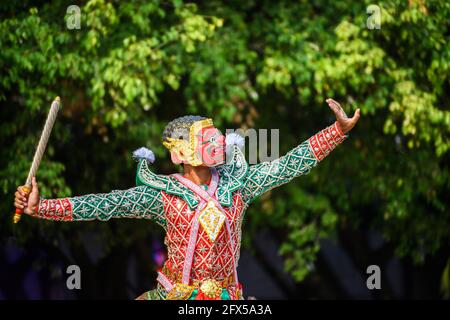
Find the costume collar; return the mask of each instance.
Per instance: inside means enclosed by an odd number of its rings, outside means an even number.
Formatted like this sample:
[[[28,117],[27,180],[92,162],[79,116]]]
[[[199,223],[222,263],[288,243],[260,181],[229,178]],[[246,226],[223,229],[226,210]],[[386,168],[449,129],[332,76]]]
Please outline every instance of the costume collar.
[[[213,198],[215,193],[218,186],[219,177],[216,169],[215,168],[211,168],[211,172],[212,176],[207,190],[205,191],[201,186],[196,184],[190,180],[186,178],[180,174],[176,174],[172,175],[174,177],[185,186],[188,188],[198,196],[202,198],[203,198],[203,200],[207,201],[211,198]]]
[[[235,144],[233,147],[231,159],[227,159],[227,163],[217,167],[217,171],[219,179],[217,190],[217,201],[223,206],[231,206],[232,202],[232,192],[241,188],[248,170],[248,165],[242,152]],[[149,163],[145,159],[141,159],[138,165],[136,179],[136,185],[146,185],[176,196],[183,198],[186,202],[191,210],[195,209],[200,200],[193,192],[174,177],[169,175],[158,175],[152,172],[149,167]]]

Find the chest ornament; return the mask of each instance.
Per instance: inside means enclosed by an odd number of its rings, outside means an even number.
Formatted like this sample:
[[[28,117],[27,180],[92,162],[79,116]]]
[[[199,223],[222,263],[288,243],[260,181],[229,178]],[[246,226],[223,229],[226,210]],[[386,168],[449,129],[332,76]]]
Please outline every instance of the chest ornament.
[[[205,207],[199,214],[199,221],[201,225],[207,234],[210,240],[213,242],[215,241],[226,219],[226,217],[216,205],[213,201],[210,200]]]

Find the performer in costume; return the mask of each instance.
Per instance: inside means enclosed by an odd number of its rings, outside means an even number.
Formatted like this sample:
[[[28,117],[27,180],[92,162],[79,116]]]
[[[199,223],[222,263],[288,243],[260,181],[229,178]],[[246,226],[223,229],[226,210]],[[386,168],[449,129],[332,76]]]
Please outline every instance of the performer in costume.
[[[71,221],[108,220],[112,218],[141,218],[154,220],[166,231],[167,261],[158,272],[156,289],[147,292],[138,299],[159,299],[234,300],[243,298],[243,288],[238,279],[237,268],[240,251],[242,221],[247,208],[254,200],[267,191],[290,181],[296,177],[307,173],[321,161],[347,137],[346,133],[353,128],[360,116],[359,108],[352,118],[348,118],[338,103],[330,98],[326,100],[335,114],[337,121],[299,145],[278,159],[253,165],[248,165],[241,151],[244,139],[234,133],[224,137],[210,119],[198,116],[185,116],[174,120],[167,125],[163,134],[163,144],[169,149],[173,163],[183,165],[184,174],[160,175],[153,173],[149,166],[154,160],[154,155],[150,150],[142,148],[135,151],[134,156],[139,159],[136,180],[137,186],[130,189],[101,194],[92,194],[68,198],[52,199],[39,198],[37,183],[35,177],[28,199],[19,186],[14,205],[33,217],[61,221]]]

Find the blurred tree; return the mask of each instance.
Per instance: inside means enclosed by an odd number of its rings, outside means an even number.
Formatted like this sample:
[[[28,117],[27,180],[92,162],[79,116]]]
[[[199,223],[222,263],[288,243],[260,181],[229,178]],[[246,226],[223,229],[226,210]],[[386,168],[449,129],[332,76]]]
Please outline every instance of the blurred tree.
[[[217,1],[197,2],[145,0],[124,1],[90,0],[81,5],[80,30],[66,28],[72,13],[66,11],[70,0],[5,2],[0,7],[0,116],[0,187],[1,235],[6,239],[13,235],[23,244],[37,241],[57,249],[61,243],[54,239],[68,238],[76,261],[87,261],[80,241],[82,233],[95,232],[108,243],[107,251],[123,257],[126,249],[159,229],[142,221],[78,224],[63,224],[24,219],[17,228],[10,224],[14,189],[24,182],[37,140],[50,103],[56,95],[61,95],[63,107],[38,174],[42,194],[49,198],[131,187],[134,181],[134,165],[129,153],[141,145],[150,146],[161,159],[154,169],[167,174],[174,170],[160,143],[162,128],[173,117],[191,113],[213,116],[218,126],[231,127],[280,128],[282,153],[287,151],[332,121],[333,116],[324,103],[325,98],[332,97],[341,102],[349,114],[357,107],[362,107],[363,117],[349,140],[308,176],[272,192],[247,213],[245,244],[250,244],[251,233],[262,226],[270,227],[279,237],[286,268],[299,282],[313,269],[321,238],[347,234],[354,229],[376,229],[387,241],[383,249],[422,264],[439,251],[445,253],[443,271],[449,255],[450,216],[448,212],[450,131],[449,86],[450,51],[448,38],[450,5],[447,1],[401,0],[384,1],[381,7],[381,28],[371,30],[366,27],[368,1],[353,2],[341,1]],[[446,274],[442,273],[442,286],[448,286],[448,265]]]

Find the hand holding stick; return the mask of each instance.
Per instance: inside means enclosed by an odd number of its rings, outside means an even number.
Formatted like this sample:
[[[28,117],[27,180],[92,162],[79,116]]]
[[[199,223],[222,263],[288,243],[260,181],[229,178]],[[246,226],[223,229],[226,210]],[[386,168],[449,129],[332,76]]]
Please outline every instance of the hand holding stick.
[[[27,179],[25,185],[18,188],[18,192],[16,192],[16,202],[15,200],[16,209],[13,220],[15,224],[20,221],[22,213],[24,212],[24,206],[20,206],[17,200],[19,192],[21,203],[23,202],[23,197],[27,198],[32,189],[32,180],[35,176],[46,148],[48,140],[56,118],[58,111],[60,107],[60,98],[56,97],[52,104],[42,133],[33,160]]]

